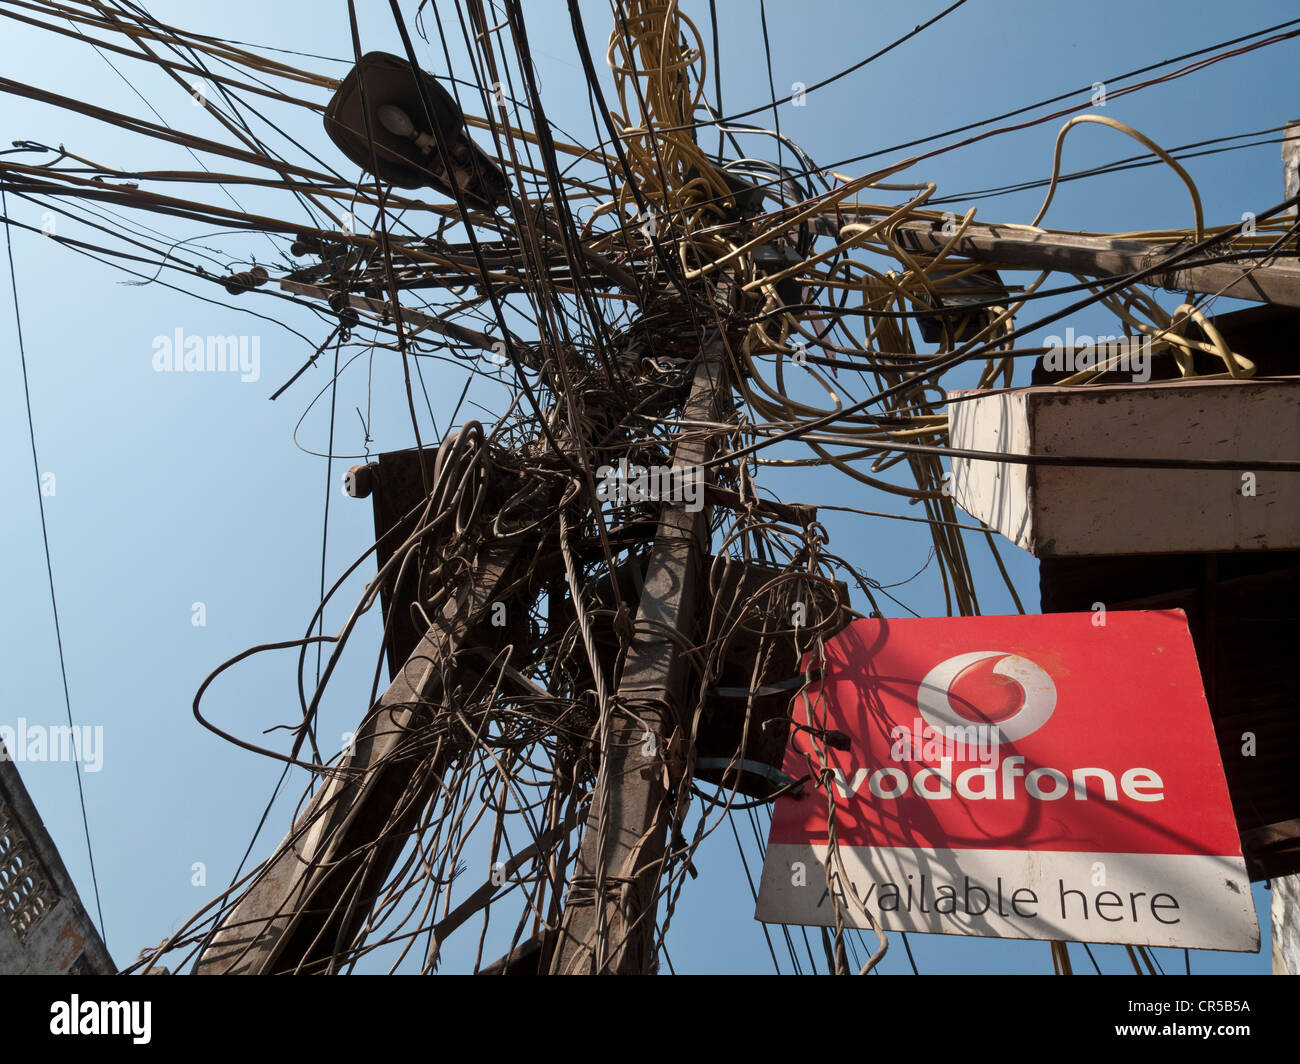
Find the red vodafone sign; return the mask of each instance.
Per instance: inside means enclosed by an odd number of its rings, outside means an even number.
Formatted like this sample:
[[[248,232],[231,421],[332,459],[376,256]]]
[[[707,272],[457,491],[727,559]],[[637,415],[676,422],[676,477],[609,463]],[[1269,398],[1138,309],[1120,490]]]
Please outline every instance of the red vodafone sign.
[[[793,701],[791,717],[814,730],[793,729],[783,770],[804,783],[801,795],[776,802],[756,916],[766,922],[834,925],[834,906],[825,873],[829,837],[826,782],[833,796],[835,832],[847,882],[880,927],[908,931],[1257,951],[1260,939],[1240,845],[1192,642],[1181,611],[857,621],[825,645],[823,676]],[[868,927],[869,922],[845,892],[841,912],[848,926]],[[819,732],[847,734],[849,750],[832,748]]]

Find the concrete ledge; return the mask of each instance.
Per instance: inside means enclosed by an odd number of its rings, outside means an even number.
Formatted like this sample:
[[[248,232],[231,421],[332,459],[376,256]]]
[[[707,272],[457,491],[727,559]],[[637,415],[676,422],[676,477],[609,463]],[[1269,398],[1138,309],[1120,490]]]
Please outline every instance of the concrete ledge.
[[[953,495],[959,506],[1037,557],[1300,549],[1300,472],[1028,465],[953,458]],[[1021,455],[1175,459],[1300,460],[1300,376],[1246,380],[1202,380],[1081,387],[1033,387],[981,395],[950,405],[952,447]],[[978,393],[953,392],[954,398]]]

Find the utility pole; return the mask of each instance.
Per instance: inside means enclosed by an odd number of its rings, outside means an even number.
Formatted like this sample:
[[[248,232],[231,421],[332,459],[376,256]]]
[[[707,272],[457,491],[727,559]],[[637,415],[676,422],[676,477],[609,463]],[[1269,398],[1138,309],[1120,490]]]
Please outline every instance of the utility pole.
[[[704,466],[716,453],[732,411],[728,327],[734,288],[729,279],[698,283],[715,294],[715,321],[701,342],[672,450],[672,477],[692,478],[699,507],[688,510],[683,500],[662,501],[631,637],[620,673],[616,660],[592,661],[601,677],[620,675],[615,689],[601,700],[595,746],[598,775],[563,912],[547,937],[541,961],[555,973],[655,971],[657,899],[667,856],[669,822],[691,757],[684,714],[689,654],[704,606],[702,584],[710,547],[711,509]],[[458,751],[450,742],[422,780],[415,777],[415,761],[392,756],[415,729],[433,727],[447,714],[448,680],[429,665],[492,637],[482,627],[483,612],[506,584],[522,545],[489,541],[455,611],[449,604],[358,732],[356,748],[312,800],[293,830],[205,945],[197,971],[259,973],[324,970],[351,943],[416,823],[418,813]],[[302,296],[345,301],[355,311],[384,314],[386,306],[371,296],[332,291],[312,277],[282,281],[281,287]],[[386,312],[407,326],[424,327],[488,349],[491,339],[392,304]],[[659,297],[631,272],[579,246],[579,253],[631,296]],[[364,167],[372,149],[354,138],[362,124],[352,115],[335,141]],[[578,446],[577,425],[559,423],[554,438],[566,449]],[[564,265],[553,253],[534,248],[535,265],[552,272]],[[542,541],[558,538],[558,510],[544,519]],[[666,414],[679,400],[642,406],[641,416]],[[453,283],[454,271],[423,283]],[[559,240],[559,228],[544,220],[546,234]],[[517,264],[509,253],[498,259],[501,269]],[[345,114],[347,91],[340,90],[339,114]],[[516,202],[516,218],[528,210]]]
[[[551,974],[646,974],[656,970],[655,916],[671,809],[689,755],[682,716],[687,669],[682,644],[690,645],[700,607],[701,568],[708,553],[711,509],[707,504],[692,514],[679,502],[664,502],[636,620],[634,637],[612,705],[603,707],[602,766],[552,960]],[[716,423],[729,412],[725,337],[715,332],[703,345],[674,452],[673,469],[683,476],[705,477],[704,466],[716,453],[719,430],[691,428],[691,423]]]
[[[952,254],[985,263],[995,263],[1015,269],[1060,271],[1094,276],[1119,276],[1149,269],[1178,249],[1152,242],[1034,231],[1018,226],[971,224],[952,246]],[[1174,291],[1221,295],[1245,300],[1300,307],[1300,264],[1285,259],[1264,263],[1249,261],[1190,265],[1152,274],[1147,282]],[[905,220],[895,228],[902,242],[909,250],[932,253],[943,251],[952,241],[940,224]]]
[[[673,453],[673,477],[694,478],[702,506],[692,513],[681,501],[663,503],[622,679],[604,712],[607,726],[600,739],[601,772],[553,953],[553,972],[653,972],[656,902],[673,799],[688,757],[680,718],[687,672],[684,645],[691,645],[702,605],[701,582],[708,553],[712,498],[727,494],[707,491],[704,466],[716,453],[721,430],[713,426],[730,415],[727,337],[716,328],[701,348]],[[499,541],[485,545],[478,568],[422,640],[357,733],[355,747],[316,794],[270,860],[211,935],[195,968],[200,974],[262,974],[327,971],[331,958],[352,940],[415,824],[422,801],[460,750],[449,741],[425,778],[416,778],[419,759],[393,756],[419,729],[438,724],[449,683],[431,664],[493,637],[483,623],[487,606],[503,597],[514,569],[530,546]],[[561,429],[559,442],[572,441],[571,430]],[[614,662],[599,662],[602,673],[612,673]]]
[[[218,927],[195,965],[197,974],[270,974],[320,971],[370,913],[363,899],[373,898],[400,853],[423,805],[412,798],[411,787],[432,786],[417,779],[421,758],[394,756],[430,718],[429,706],[440,702],[446,685],[436,665],[481,631],[484,611],[503,586],[520,551],[516,545],[501,544],[485,552],[462,600],[450,601],[358,731],[353,748],[330,780],[317,792],[267,865]],[[437,776],[459,748],[450,739],[439,751],[431,774]],[[381,851],[362,861],[362,853],[382,839]]]

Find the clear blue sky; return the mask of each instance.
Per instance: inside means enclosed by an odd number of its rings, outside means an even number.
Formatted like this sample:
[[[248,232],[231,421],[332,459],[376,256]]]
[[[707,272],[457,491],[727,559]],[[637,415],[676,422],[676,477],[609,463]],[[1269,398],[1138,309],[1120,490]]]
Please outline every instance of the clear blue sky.
[[[330,490],[329,582],[372,541],[370,505],[339,495],[340,474],[365,450],[361,420],[372,370],[370,454],[413,445],[399,369],[388,354],[356,360],[340,382],[333,476],[325,468],[329,399],[310,406],[329,374],[312,370],[275,404],[267,397],[303,363],[311,348],[286,327],[239,312],[253,308],[321,341],[328,330],[304,310],[246,296],[219,307],[131,278],[26,231],[13,236],[40,465],[57,479],[45,506],[75,720],[105,729],[104,770],[84,777],[109,947],[120,964],[166,936],[231,877],[279,774],[278,765],[226,745],[193,722],[189,707],[200,680],[221,661],[251,645],[301,636],[319,596],[322,507]],[[782,129],[823,165],[986,117],[1296,16],[1287,0],[1196,5],[1108,0],[1079,4],[976,0],[883,59],[779,112]],[[8,562],[0,647],[0,721],[61,722],[64,713],[8,280],[0,297],[0,439],[13,479],[0,522],[0,553]],[[1113,102],[1105,111],[1167,146],[1273,127],[1298,116],[1295,40]],[[906,4],[769,0],[773,76],[779,96],[847,67],[945,6],[940,1]],[[677,971],[763,972],[772,968],[730,833],[723,827],[702,848],[667,941]],[[291,0],[200,4],[155,1],[150,8],[161,20],[223,37],[343,58],[351,53],[345,4]],[[1191,225],[1189,197],[1170,170],[1154,167],[1062,186],[1045,224],[1060,228],[1119,231]],[[0,19],[5,76],[152,120],[143,100],[88,46]],[[0,140],[36,139],[124,169],[194,168],[184,151],[9,96],[0,109]],[[897,180],[935,180],[944,196],[1049,175],[1057,121],[934,158]],[[249,738],[296,715],[293,655],[257,657],[214,685],[206,707],[229,729]],[[1211,223],[1232,221],[1283,199],[1279,147],[1275,144],[1189,161]],[[554,122],[581,139],[592,129],[581,74],[560,0],[535,0],[526,7],[544,101]],[[827,514],[833,547],[885,585],[907,578],[925,564],[930,540],[920,525]],[[258,334],[261,380],[152,372],[153,342],[182,328],[186,334]],[[725,111],[744,110],[770,99],[756,3],[719,0]],[[912,949],[921,972],[1049,972],[1048,944],[912,935]],[[22,774],[89,907],[94,904],[72,765],[32,764]],[[378,632],[370,622],[323,707],[323,734],[348,730],[363,712]],[[171,126],[224,136],[177,85],[147,65],[114,56],[119,69]],[[781,497],[916,513],[823,471],[763,479]],[[139,218],[239,261],[272,258],[264,237],[210,234],[184,222]],[[1066,145],[1067,170],[1138,153],[1132,141],[1100,127],[1083,127]],[[1256,887],[1265,947],[1260,956],[1195,953],[1196,971],[1268,971],[1267,893]],[[440,427],[445,428],[464,376],[431,361],[424,380]],[[979,202],[978,220],[1031,221],[1042,196],[1036,191]],[[984,549],[969,541],[985,613],[1014,612]],[[363,46],[400,51],[385,3],[361,3]],[[894,593],[921,615],[944,612],[934,566]],[[285,831],[303,782],[296,777],[274,809],[254,856],[263,856]],[[1004,542],[1003,551],[1026,604],[1037,605],[1036,563]],[[310,116],[289,113],[290,131],[338,166],[347,168]],[[234,189],[243,206],[298,218],[287,199]],[[610,22],[607,5],[585,4],[588,33],[599,52]],[[368,571],[364,567],[327,615],[326,630],[336,630]],[[473,932],[448,945],[447,968],[465,968],[473,957]],[[1119,947],[1094,949],[1106,971],[1126,969]],[[1070,319],[1078,332],[1106,331],[1104,313]],[[684,0],[683,9],[708,33],[708,2]],[[40,226],[39,208],[10,198],[14,217]],[[446,73],[440,51],[415,41],[431,72]],[[910,970],[897,938],[881,970]],[[497,408],[500,391],[476,384],[469,398]],[[839,168],[856,176],[893,156]],[[206,864],[207,887],[191,885],[195,862]],[[327,73],[342,73],[344,64],[302,60]],[[206,627],[191,624],[195,602],[206,606]],[[1182,954],[1163,953],[1166,969],[1182,970]]]

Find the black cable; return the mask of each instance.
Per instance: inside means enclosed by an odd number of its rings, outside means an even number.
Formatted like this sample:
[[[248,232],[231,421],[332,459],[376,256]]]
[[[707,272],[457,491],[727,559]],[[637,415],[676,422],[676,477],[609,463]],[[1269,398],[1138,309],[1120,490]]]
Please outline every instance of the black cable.
[[[964,5],[967,0],[957,0],[950,6],[877,51],[854,64],[802,90],[805,95],[842,79],[887,54]],[[717,122],[729,123],[735,120],[748,117],[792,101],[796,97],[792,94],[787,97],[718,119]],[[658,132],[662,134],[689,130],[714,123],[705,121],[676,127],[661,128]]]
[[[1064,101],[1081,93],[1090,93],[1095,90],[1091,84],[1065,93],[994,116],[910,141],[879,149],[835,164],[834,168],[899,151],[938,139],[959,134],[1040,108]],[[1106,84],[1123,81],[1181,61],[1234,45],[1282,29],[1300,24],[1300,17],[1235,38],[1220,42],[1165,60],[1101,80]]]
[[[749,866],[740,837],[735,825],[733,817],[728,815],[727,819],[733,833],[744,871],[751,893],[752,898],[757,902],[757,893]],[[777,975],[782,974],[766,923],[760,921],[760,927],[765,938]]]
[[[1090,86],[997,116],[899,145],[851,156],[826,165],[822,171],[838,170],[878,156],[984,126],[1008,117],[1013,117],[1091,90]],[[1115,98],[1203,70],[1212,62],[1235,57],[1300,36],[1300,29],[1246,46],[1234,53],[1228,53],[1184,71],[1176,71],[1158,78],[1112,91],[1110,96]],[[1027,129],[1057,117],[1089,107],[1091,103],[1084,103],[1014,125],[998,128],[930,151],[907,161],[910,165],[1001,134]],[[1232,44],[1300,22],[1299,18],[1273,27],[1224,42],[1127,74],[1117,76],[1112,80],[1119,80]],[[759,182],[757,187],[766,188],[780,182]],[[694,124],[707,125],[708,121]]]
[[[227,894],[234,889],[242,874],[243,868],[247,861],[267,820],[282,786],[292,766],[286,762],[270,799],[265,807],[253,834],[234,874],[227,888]]]
[[[722,87],[720,71],[720,42],[718,30],[717,9],[716,0],[709,0],[713,55],[713,65],[715,96],[715,114],[719,116],[723,113],[722,106]],[[719,139],[718,156],[720,160],[724,150],[724,135],[721,122],[718,126]]]
[[[172,128],[157,110],[122,71],[87,37],[78,30],[79,35],[83,37],[118,76],[125,83],[156,117],[161,125],[170,130]],[[209,168],[191,147],[184,145],[185,149],[188,153],[202,169],[211,172]],[[222,185],[223,192],[242,213],[248,213],[229,190]],[[270,233],[265,235],[275,251],[279,252]],[[75,24],[68,18],[69,23],[76,29]]]
[[[4,185],[0,183],[0,215],[4,215],[7,252],[25,402],[47,573],[67,720],[73,740],[74,763],[79,800],[99,923],[100,936],[106,949],[108,945],[86,806],[79,751],[75,739],[79,733],[73,721],[70,696],[53,573],[36,440],[19,300]]]
[[[572,468],[572,460],[551,433],[547,420],[532,390],[525,377],[513,344],[506,343],[506,352],[514,365],[521,385],[533,409],[538,423],[553,451],[567,467]],[[496,287],[490,280],[479,242],[472,226],[465,224],[465,230],[485,289],[504,337],[510,335],[496,291]],[[414,70],[420,69],[403,15],[396,0],[390,0],[390,10],[408,61]],[[422,81],[417,77],[414,83],[421,101],[424,121],[429,129],[439,129],[433,118],[435,108]],[[467,218],[469,214],[459,182],[454,177],[449,186],[462,218]],[[443,171],[452,176],[458,171],[447,156],[447,148],[440,138],[435,138]],[[353,8],[353,0],[349,0],[349,11],[357,61],[361,58],[359,35]],[[385,240],[385,256],[390,259],[391,253]],[[444,51],[448,47],[444,38]]]
[[[1205,146],[1285,131],[1286,125],[1268,129],[1207,139],[1168,149],[1168,155],[1177,160],[1203,157],[1252,147],[1269,146],[1300,138],[1300,133],[1279,140],[1271,138],[1211,149]],[[928,200],[926,206],[931,207],[996,197],[1013,193],[1047,187],[1052,184],[1051,177],[955,194]],[[1060,184],[1088,177],[1165,164],[1164,160],[1150,152],[1115,160],[1111,163],[1058,175],[1056,183]],[[1207,148],[1202,151],[1190,151],[1194,148]]]
[[[910,947],[908,936],[906,932],[900,932],[911,968],[914,975],[920,974]]]
[[[333,479],[332,464],[334,453],[335,420],[340,351],[342,343],[342,339],[340,335],[335,344],[334,368],[331,386],[330,421],[328,444],[328,456],[326,462],[325,498],[323,515],[320,578],[320,598],[325,598],[328,532]],[[317,643],[317,683],[320,679],[323,644]],[[322,611],[319,620],[318,634],[323,635],[324,616]]]
[[[972,340],[950,354],[937,355],[931,368],[919,367],[915,374],[870,396],[831,413],[810,420],[751,444],[720,455],[704,463],[703,469],[727,464],[783,440],[798,438],[816,429],[863,410],[868,406],[930,379],[963,362],[986,354],[994,343]],[[1173,251],[1166,257],[1104,287],[1089,298],[1079,301],[997,338],[996,344],[1008,344],[1026,334],[1092,305],[1152,275],[1159,275],[1207,250],[1236,236],[1239,230],[1229,229],[1182,249]],[[1300,195],[1296,195],[1258,214],[1257,218],[1266,219],[1300,204]],[[1300,226],[1300,221],[1274,245],[1279,247],[1295,229]],[[913,445],[891,444],[901,449],[911,450]],[[1288,469],[1297,463],[1283,463],[1277,468]],[[1008,456],[1001,460],[1014,461],[1018,458]],[[1217,464],[1196,467],[1214,468]]]
[[[778,155],[777,164],[778,172],[783,175],[785,171],[782,152],[782,141],[780,123],[780,113],[776,103],[776,99],[769,34],[766,16],[766,0],[760,0],[760,23],[764,50],[769,91],[773,101],[772,105]]]

